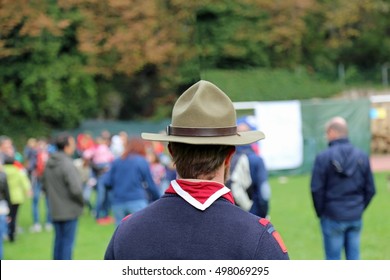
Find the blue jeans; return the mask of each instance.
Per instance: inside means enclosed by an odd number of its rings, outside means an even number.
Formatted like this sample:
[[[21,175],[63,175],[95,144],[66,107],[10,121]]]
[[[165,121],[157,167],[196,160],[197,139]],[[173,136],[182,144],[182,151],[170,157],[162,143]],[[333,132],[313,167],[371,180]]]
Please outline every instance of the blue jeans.
[[[353,221],[337,221],[330,219],[326,217],[321,217],[321,225],[324,245],[326,257],[327,260],[340,260],[343,247],[345,250],[345,256],[347,260],[360,260],[360,237],[362,225],[362,221],[361,219]]]
[[[116,203],[112,205],[112,210],[114,215],[116,227],[120,224],[121,220],[128,215],[143,209],[144,208],[148,206],[148,201],[144,199],[139,199],[141,200],[136,200],[120,203]]]
[[[96,213],[96,219],[103,218],[109,216],[109,214],[111,206],[110,192],[109,191],[104,184],[105,178],[108,174],[107,171],[95,179],[97,179],[96,192],[97,190],[96,205],[95,209]]]
[[[34,179],[33,177],[33,198],[32,202],[33,222],[34,224],[38,224],[40,219],[39,216],[39,202],[42,188],[42,184],[41,180],[35,177]],[[46,223],[51,223],[51,219],[49,209],[47,196],[45,195],[46,215]]]
[[[77,222],[77,218],[72,220],[66,221],[53,221],[53,224],[55,231],[54,249],[53,258],[55,260],[72,260],[72,255],[74,244],[76,234]]]
[[[94,173],[90,167],[89,172],[89,177],[87,181],[83,185],[83,195],[84,205],[88,206],[87,207],[90,212],[94,209],[93,208],[91,201],[92,192],[97,188],[96,186],[97,180],[94,186],[90,185],[89,179],[96,178],[94,175]]]
[[[0,260],[2,260],[4,256],[3,253],[3,236],[7,233],[7,229],[6,218],[7,216],[4,214],[0,214]]]

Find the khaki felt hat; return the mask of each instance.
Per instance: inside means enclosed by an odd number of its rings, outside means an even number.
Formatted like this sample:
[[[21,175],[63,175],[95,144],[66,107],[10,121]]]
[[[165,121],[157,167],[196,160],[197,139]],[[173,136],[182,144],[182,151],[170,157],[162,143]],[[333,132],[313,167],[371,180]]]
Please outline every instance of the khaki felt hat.
[[[209,81],[201,80],[185,91],[177,100],[173,108],[171,125],[168,126],[165,134],[142,133],[142,138],[146,140],[168,142],[175,142],[199,145],[244,145],[252,143],[262,139],[266,136],[260,131],[255,131],[237,132],[236,117],[236,112],[232,102],[226,94],[216,86]]]

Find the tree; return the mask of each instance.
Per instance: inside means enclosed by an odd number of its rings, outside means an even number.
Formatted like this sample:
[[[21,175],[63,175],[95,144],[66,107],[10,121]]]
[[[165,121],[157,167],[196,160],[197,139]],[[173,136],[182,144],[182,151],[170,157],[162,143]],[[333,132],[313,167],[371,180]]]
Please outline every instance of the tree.
[[[203,69],[236,69],[262,67],[291,69],[303,64],[314,72],[327,70],[334,73],[338,63],[348,64],[364,69],[372,69],[390,60],[389,14],[390,10],[390,1],[378,0],[349,1],[343,0],[285,0],[281,1],[255,0],[230,1],[226,0],[201,0],[197,1],[177,0],[39,0],[3,0],[0,4],[0,102],[3,109],[0,113],[0,121],[9,125],[32,122],[60,128],[75,127],[82,119],[93,117],[129,119],[157,116],[167,116],[178,94],[200,78]]]
[[[376,73],[380,73],[378,66],[388,61],[390,57],[389,52],[390,47],[389,32],[388,27],[390,23],[390,4],[388,1],[376,0],[352,1],[337,1],[323,0],[318,2],[314,10],[309,17],[308,26],[310,26],[309,39],[305,41],[306,57],[306,61],[318,69],[329,68],[342,64],[358,68],[360,72],[364,71],[367,79],[367,72],[376,68]]]
[[[35,2],[24,0],[13,1],[5,0],[0,7],[0,28],[1,32],[0,43],[0,103],[5,105],[0,117],[2,123],[9,124],[21,119],[25,119],[32,123],[42,122],[54,127],[62,127],[67,128],[76,126],[85,116],[93,111],[96,104],[95,99],[96,93],[93,78],[85,70],[85,57],[76,48],[74,31],[77,26],[77,13],[63,11],[52,1],[39,1]]]
[[[194,68],[186,66],[183,62],[190,63],[197,57],[195,46],[191,40],[193,25],[191,27],[191,10],[185,9],[189,5],[178,1],[152,1],[136,0],[132,1],[114,0],[65,0],[57,2],[65,11],[78,10],[83,20],[76,32],[79,51],[87,56],[88,71],[94,75],[99,87],[103,85],[107,91],[99,94],[101,101],[106,100],[106,94],[114,94],[123,102],[123,106],[119,109],[117,117],[125,119],[141,116],[151,116],[157,108],[161,108],[165,105],[170,107],[175,98],[173,91],[177,85],[194,80]],[[106,103],[100,103],[104,108]],[[107,111],[108,107],[102,110]],[[200,77],[197,72],[196,77]]]
[[[190,65],[197,65],[191,61],[197,57],[195,44],[190,42],[192,34],[190,19],[191,11],[182,8],[187,5],[169,1],[77,0],[55,1],[43,0],[34,2],[25,0],[11,1],[4,1],[0,7],[0,25],[1,29],[0,46],[0,80],[2,84],[0,91],[0,100],[7,108],[2,114],[2,119],[9,123],[11,117],[18,117],[45,123],[55,127],[73,127],[84,118],[98,115],[128,118],[139,116],[151,116],[157,107],[162,109],[164,104],[171,105],[175,98],[174,88],[181,84],[195,80],[191,75],[196,67],[184,66],[183,59]],[[114,95],[118,101],[114,105],[122,107],[112,111],[106,100]],[[180,75],[179,70],[185,74]]]
[[[291,67],[299,64],[302,57],[303,39],[307,32],[305,18],[312,10],[315,4],[314,0],[290,0],[278,1],[256,0],[246,0],[244,1],[203,1],[197,11],[197,19],[199,34],[198,42],[202,49],[202,60],[206,68],[217,68],[280,67]]]

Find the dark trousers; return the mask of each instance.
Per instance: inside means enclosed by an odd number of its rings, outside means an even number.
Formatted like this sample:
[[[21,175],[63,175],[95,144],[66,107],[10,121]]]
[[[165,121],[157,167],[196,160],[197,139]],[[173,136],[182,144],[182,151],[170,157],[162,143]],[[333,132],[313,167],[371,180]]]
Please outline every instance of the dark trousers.
[[[72,220],[66,221],[53,221],[53,224],[55,232],[54,248],[53,257],[54,260],[71,260],[72,256],[75,238],[76,234],[77,222],[77,218]]]
[[[17,219],[17,215],[19,207],[19,204],[11,204],[10,209],[8,216],[10,220],[9,224],[8,225],[8,236],[10,241],[13,242],[14,242],[15,238],[16,225]]]

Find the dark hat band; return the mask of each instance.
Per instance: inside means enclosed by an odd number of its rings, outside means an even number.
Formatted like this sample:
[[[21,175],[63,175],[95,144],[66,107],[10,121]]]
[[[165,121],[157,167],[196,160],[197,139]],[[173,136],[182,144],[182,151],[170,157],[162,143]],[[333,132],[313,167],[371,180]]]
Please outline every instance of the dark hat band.
[[[232,127],[216,128],[192,128],[174,127],[170,125],[168,125],[166,131],[167,129],[167,135],[177,136],[190,137],[210,137],[227,136],[236,135],[237,133],[237,128],[236,126]]]

